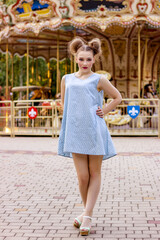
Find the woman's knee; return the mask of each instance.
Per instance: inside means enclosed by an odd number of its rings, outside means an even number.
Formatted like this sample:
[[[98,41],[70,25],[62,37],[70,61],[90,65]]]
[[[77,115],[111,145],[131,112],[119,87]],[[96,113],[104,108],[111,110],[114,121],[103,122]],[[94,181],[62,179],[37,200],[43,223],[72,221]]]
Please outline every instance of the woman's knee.
[[[88,184],[89,180],[89,172],[85,172],[87,173],[80,173],[78,177],[79,183],[80,185],[84,185]]]
[[[92,178],[96,179],[101,177],[101,172],[99,171],[93,170],[91,169],[89,173],[91,178]]]
[[[103,156],[90,155],[89,158],[89,171],[90,177],[94,178],[98,178],[101,177],[101,168]]]

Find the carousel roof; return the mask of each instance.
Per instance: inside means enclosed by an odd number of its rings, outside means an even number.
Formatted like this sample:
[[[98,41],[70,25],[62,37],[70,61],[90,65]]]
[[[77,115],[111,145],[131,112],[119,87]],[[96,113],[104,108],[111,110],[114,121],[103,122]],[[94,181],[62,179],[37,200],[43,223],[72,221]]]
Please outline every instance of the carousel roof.
[[[66,49],[68,42],[76,35],[84,37],[86,40],[90,40],[94,36],[105,38],[116,38],[120,36],[124,38],[136,36],[137,30],[136,25],[141,25],[141,36],[152,38],[155,38],[155,42],[159,40],[160,32],[160,0],[127,0],[129,1],[121,0],[57,0],[17,0],[17,2],[7,7],[0,2],[0,39],[1,45],[0,47],[2,52],[6,52],[6,42],[8,42],[9,50],[12,54],[18,53],[23,56],[26,52],[26,44],[27,38],[29,38],[30,54],[32,57],[36,57],[40,56],[48,59],[56,57],[57,47],[57,36],[60,35],[59,44],[60,42],[60,57],[61,59],[65,58],[67,54]]]

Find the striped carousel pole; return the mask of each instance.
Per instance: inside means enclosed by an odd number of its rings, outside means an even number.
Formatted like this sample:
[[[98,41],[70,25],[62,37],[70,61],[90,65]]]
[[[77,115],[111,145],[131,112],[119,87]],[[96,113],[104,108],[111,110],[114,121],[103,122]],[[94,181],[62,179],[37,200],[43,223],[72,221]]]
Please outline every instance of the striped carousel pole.
[[[145,49],[144,64],[143,74],[142,89],[142,98],[144,95],[144,84],[145,78],[147,71],[147,67],[146,69],[147,65],[147,50],[148,38],[146,38],[145,41]]]
[[[59,31],[58,29],[57,40],[57,81],[56,88],[56,92],[57,94],[60,90],[60,85],[59,87],[60,83],[60,78],[59,63]]]
[[[29,100],[29,40],[27,36],[27,93],[26,100]]]
[[[76,62],[76,56],[74,56],[74,72],[76,72],[77,63]],[[74,37],[76,37],[76,28],[74,28]]]
[[[11,58],[12,62],[12,66],[11,70],[12,68],[11,75],[11,88],[13,88],[13,84],[14,70],[14,60],[13,47],[12,49]],[[12,93],[12,102],[13,100],[13,91]]]
[[[9,100],[8,97],[8,42],[7,40],[6,49],[6,101]],[[8,108],[6,108],[6,129],[8,126]]]
[[[7,41],[6,48],[6,100],[8,100],[8,43]]]
[[[29,40],[27,36],[27,93],[26,100],[28,100],[29,100]],[[28,118],[27,116],[26,127],[28,127],[28,122],[29,124]],[[27,102],[27,113],[26,113],[28,116],[28,101]]]
[[[140,35],[141,27],[139,24],[138,29],[138,98],[140,98],[141,84],[141,48]]]

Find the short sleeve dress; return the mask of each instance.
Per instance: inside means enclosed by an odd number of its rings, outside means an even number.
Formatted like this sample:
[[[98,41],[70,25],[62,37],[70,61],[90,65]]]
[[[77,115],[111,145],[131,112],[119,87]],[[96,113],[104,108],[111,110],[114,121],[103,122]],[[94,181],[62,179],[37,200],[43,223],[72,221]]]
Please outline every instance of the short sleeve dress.
[[[117,155],[115,148],[106,124],[104,118],[99,117],[96,113],[99,105],[102,109],[103,99],[103,89],[99,92],[97,89],[97,85],[99,80],[101,76],[100,74],[94,73],[84,80],[76,77],[74,73],[65,75],[65,87],[64,106],[62,123],[58,141],[58,155],[72,158],[72,153],[76,153],[92,155],[103,155],[103,160],[110,158]]]

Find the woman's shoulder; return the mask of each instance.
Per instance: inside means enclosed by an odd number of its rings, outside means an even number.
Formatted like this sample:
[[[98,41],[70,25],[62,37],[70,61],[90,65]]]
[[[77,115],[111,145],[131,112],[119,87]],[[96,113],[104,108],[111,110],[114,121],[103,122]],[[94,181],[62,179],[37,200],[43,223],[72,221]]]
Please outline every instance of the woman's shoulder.
[[[66,78],[73,76],[73,73],[68,73],[70,74],[66,74],[62,76],[62,79],[64,82]]]
[[[97,72],[93,73],[95,74],[95,76],[99,77],[97,78],[102,78],[103,75],[99,73],[95,73]]]
[[[107,75],[99,73],[96,73],[99,78],[100,79],[105,81],[110,79],[109,78]]]
[[[68,77],[70,77],[74,75],[74,73],[71,73],[63,75],[62,79],[64,79]]]

